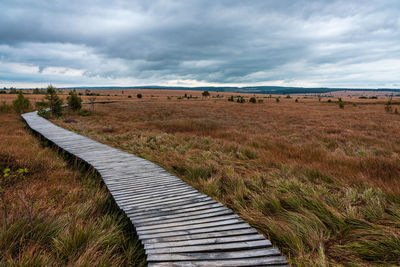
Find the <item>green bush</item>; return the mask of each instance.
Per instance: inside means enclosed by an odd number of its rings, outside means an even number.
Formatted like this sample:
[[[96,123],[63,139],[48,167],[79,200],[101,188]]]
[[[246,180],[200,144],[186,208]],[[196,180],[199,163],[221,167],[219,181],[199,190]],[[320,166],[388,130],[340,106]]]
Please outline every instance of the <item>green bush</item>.
[[[76,90],[74,88],[74,90],[69,92],[69,96],[67,98],[68,106],[74,111],[79,111],[82,107],[82,100],[77,94]]]
[[[47,101],[49,107],[51,112],[54,116],[58,117],[62,115],[62,105],[63,101],[62,101],[57,94],[55,87],[54,87],[51,85],[49,85],[46,90],[45,99],[44,103],[45,102]]]
[[[18,94],[17,90],[16,89],[16,88],[11,87],[9,93],[10,94]]]
[[[207,97],[211,95],[210,94],[209,91],[203,91],[202,94],[203,97]]]
[[[137,98],[140,99],[143,97],[141,93],[139,93],[138,95],[137,93]]]
[[[277,97],[276,100],[277,103],[281,102],[280,101],[279,97]]]
[[[49,118],[51,113],[49,113],[51,112],[46,109],[48,108],[40,108],[37,112],[38,115],[45,118]]]
[[[84,116],[82,117],[89,116],[90,114],[89,110],[85,109],[81,109],[78,113],[79,116]]]
[[[234,102],[234,98],[235,97],[231,96],[227,99],[229,100],[227,101]]]
[[[250,103],[254,103],[254,105],[257,101],[255,97],[251,97],[249,100]]]
[[[18,93],[18,97],[13,102],[13,106],[14,110],[18,113],[22,113],[30,109],[30,103],[28,99],[24,97],[23,93],[21,91]]]
[[[245,101],[244,97],[239,96],[237,100],[237,103],[245,103]]]

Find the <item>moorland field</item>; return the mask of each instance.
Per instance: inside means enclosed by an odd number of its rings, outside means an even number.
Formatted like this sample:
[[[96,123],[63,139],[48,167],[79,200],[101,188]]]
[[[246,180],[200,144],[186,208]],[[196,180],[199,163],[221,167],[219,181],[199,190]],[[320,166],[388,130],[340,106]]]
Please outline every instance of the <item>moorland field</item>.
[[[63,127],[155,162],[199,190],[228,206],[278,246],[293,266],[337,266],[344,265],[355,266],[398,265],[400,252],[400,115],[395,113],[396,108],[400,111],[399,99],[393,99],[393,112],[384,111],[387,98],[381,96],[376,99],[365,99],[344,96],[340,106],[337,98],[302,96],[281,97],[262,95],[256,95],[256,103],[249,103],[250,95],[244,95],[245,103],[237,103],[237,94],[211,92],[211,97],[202,98],[201,92],[152,90],[128,90],[123,93],[117,90],[108,92],[102,91],[103,96],[97,96],[96,100],[118,100],[114,103],[89,105],[85,107],[90,110],[89,116],[83,116],[70,112],[52,121]],[[18,159],[23,152],[28,162],[32,156],[23,151],[30,149],[29,144],[38,142],[22,128],[22,123],[16,115],[1,116],[9,119],[27,140],[18,153],[14,151],[4,153]],[[78,183],[64,185],[67,180],[82,181],[67,174],[49,180],[45,172],[42,183],[50,182],[66,191],[63,197],[70,198],[67,188]],[[49,194],[43,185],[38,189],[29,185],[30,190]],[[95,205],[92,198],[81,196],[86,205]],[[12,95],[0,96],[0,100],[12,101]],[[67,206],[61,206],[56,209],[61,213],[68,210]],[[12,139],[14,131],[1,131]],[[61,159],[56,160],[62,168],[67,168]],[[26,95],[39,100],[40,95]],[[231,95],[235,96],[233,102],[227,100]],[[140,99],[135,96],[139,93],[144,96]],[[6,151],[7,146],[3,145],[1,152]],[[9,189],[10,195],[15,189]]]
[[[95,173],[89,172],[81,165],[58,153],[31,133],[19,115],[11,111],[1,111],[0,117],[0,266],[145,266],[144,251],[128,218],[119,211],[110,194]]]

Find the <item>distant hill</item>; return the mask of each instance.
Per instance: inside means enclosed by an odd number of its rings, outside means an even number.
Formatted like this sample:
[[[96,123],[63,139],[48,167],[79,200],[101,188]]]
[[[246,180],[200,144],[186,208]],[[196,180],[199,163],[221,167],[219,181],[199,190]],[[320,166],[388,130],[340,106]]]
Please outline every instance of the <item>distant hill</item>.
[[[179,87],[157,86],[130,86],[126,87],[106,86],[101,86],[97,87],[77,87],[59,88],[62,89],[104,89],[108,90],[117,89],[145,89],[186,90],[202,91],[227,92],[243,93],[266,94],[307,94],[305,93],[317,94],[333,92],[338,91],[370,91],[387,92],[391,92],[400,93],[400,89],[378,88],[380,89],[346,88],[322,88],[291,87],[271,86],[263,86],[241,87]]]

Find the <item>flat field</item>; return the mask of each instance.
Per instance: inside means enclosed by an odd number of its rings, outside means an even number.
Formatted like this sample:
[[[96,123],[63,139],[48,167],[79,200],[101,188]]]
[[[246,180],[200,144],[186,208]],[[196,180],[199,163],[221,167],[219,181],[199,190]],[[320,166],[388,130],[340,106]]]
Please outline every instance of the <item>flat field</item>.
[[[289,98],[281,97],[279,103],[274,97],[258,96],[262,103],[239,103],[226,101],[229,93],[222,94],[212,93],[210,98],[182,98],[185,92],[177,91],[172,95],[157,95],[145,91],[142,99],[132,98],[128,101],[108,104],[96,104],[91,115],[84,117],[71,113],[54,121],[61,126],[152,161],[162,166],[202,192],[227,205],[277,245],[294,266],[325,265],[371,266],[400,265],[400,114],[385,112],[384,104],[387,100],[382,97],[375,99],[343,98],[344,108],[339,108],[337,99],[310,97]],[[392,107],[400,109],[398,103]]]

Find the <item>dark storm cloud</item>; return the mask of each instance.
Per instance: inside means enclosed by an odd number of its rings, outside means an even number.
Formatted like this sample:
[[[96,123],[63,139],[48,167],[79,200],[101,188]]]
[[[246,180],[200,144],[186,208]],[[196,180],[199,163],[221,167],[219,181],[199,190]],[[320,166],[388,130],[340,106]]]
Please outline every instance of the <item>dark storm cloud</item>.
[[[400,4],[396,1],[293,1],[267,1],[263,0],[235,1],[188,0],[174,1],[117,1],[112,4],[108,1],[14,1],[3,0],[0,4],[0,82],[44,83],[48,81],[61,84],[171,84],[183,81],[195,85],[200,83],[260,84],[343,86],[398,86],[400,79],[397,74],[400,70]]]

